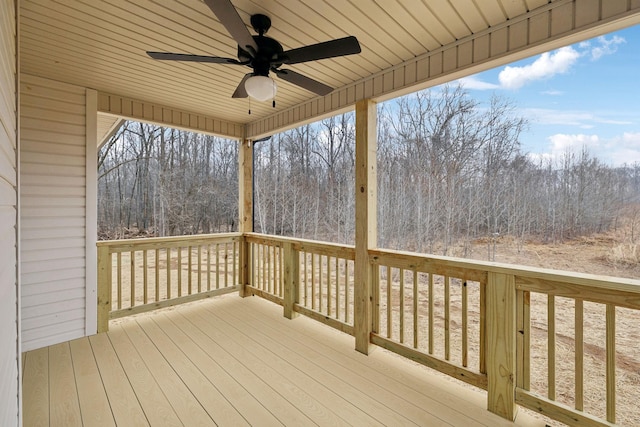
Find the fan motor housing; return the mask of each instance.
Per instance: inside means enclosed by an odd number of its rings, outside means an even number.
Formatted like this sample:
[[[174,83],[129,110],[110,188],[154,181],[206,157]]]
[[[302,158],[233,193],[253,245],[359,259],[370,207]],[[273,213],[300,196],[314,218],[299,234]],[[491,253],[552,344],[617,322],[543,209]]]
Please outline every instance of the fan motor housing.
[[[268,76],[269,70],[272,68],[276,68],[282,65],[283,49],[280,43],[274,39],[261,35],[252,36],[258,48],[258,49],[254,57],[246,50],[238,46],[238,59],[242,62],[249,62],[248,66],[254,69],[254,74]]]

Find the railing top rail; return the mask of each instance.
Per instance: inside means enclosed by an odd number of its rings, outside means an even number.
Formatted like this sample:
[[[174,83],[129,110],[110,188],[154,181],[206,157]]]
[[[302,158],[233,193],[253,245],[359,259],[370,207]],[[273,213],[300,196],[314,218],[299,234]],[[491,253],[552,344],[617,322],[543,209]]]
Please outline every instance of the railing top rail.
[[[480,270],[513,275],[517,277],[535,279],[539,281],[558,282],[612,291],[622,291],[635,294],[640,294],[640,280],[566,271],[493,262],[471,260],[460,258],[414,253],[405,251],[388,250],[379,248],[368,251],[372,262],[385,262],[391,259],[406,260],[403,262],[428,263],[441,268],[446,268],[468,270]]]
[[[112,251],[116,251],[132,249],[139,249],[161,247],[165,245],[175,245],[183,242],[187,244],[195,244],[219,241],[231,241],[241,239],[242,233],[235,232],[235,233],[204,234],[196,235],[189,235],[165,237],[140,238],[130,239],[98,241],[97,247],[109,247]]]
[[[245,233],[244,236],[250,240],[252,239],[257,240],[262,239],[282,243],[291,243],[298,246],[300,248],[307,247],[311,248],[316,247],[330,247],[338,250],[351,251],[355,251],[355,245],[342,244],[298,238],[277,236],[258,233]]]
[[[621,291],[634,294],[640,294],[640,280],[549,269],[534,267],[450,257],[376,248],[369,251],[371,262],[381,264],[398,262],[404,266],[444,273],[451,272],[471,272],[470,280],[481,279],[481,272],[493,272],[513,275],[517,277],[539,281],[558,282],[611,291]],[[326,248],[336,255],[349,256],[355,249],[354,245],[341,244],[312,240],[255,233],[236,233],[228,233],[178,236],[154,238],[144,238],[101,241],[97,242],[97,247],[109,247],[111,252],[159,248],[168,245],[172,246],[204,244],[227,240],[232,241],[245,237],[249,240],[275,242],[279,244],[290,243],[298,250],[308,250],[312,252]]]

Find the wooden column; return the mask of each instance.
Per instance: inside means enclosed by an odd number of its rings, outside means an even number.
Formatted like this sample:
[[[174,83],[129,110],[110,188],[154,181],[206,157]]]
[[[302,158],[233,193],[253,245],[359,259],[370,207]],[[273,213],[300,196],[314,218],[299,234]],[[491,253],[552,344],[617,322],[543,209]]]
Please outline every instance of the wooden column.
[[[488,390],[488,410],[497,414],[511,421],[515,419],[517,408],[515,401],[516,349],[516,299],[515,276],[499,273],[489,272],[487,288],[487,356],[486,360],[487,366]]]
[[[238,150],[238,160],[239,164],[238,171],[239,185],[238,189],[239,197],[238,205],[239,215],[238,231],[242,233],[253,232],[253,142],[249,140],[244,140]],[[248,296],[245,291],[251,276],[250,272],[249,245],[244,238],[239,241],[239,295],[242,297]]]
[[[364,100],[356,102],[356,139],[355,162],[355,226],[354,317],[355,350],[368,355],[370,347],[370,334],[372,330],[372,272],[369,260],[368,249],[377,247],[377,166],[376,162],[377,140],[377,116],[376,103],[370,100]]]

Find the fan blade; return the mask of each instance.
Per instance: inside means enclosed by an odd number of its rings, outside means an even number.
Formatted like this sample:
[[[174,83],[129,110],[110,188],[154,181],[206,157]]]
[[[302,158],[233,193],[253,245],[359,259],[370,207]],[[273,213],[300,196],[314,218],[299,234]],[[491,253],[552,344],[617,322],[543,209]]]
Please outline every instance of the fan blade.
[[[155,52],[147,51],[146,53],[152,58],[158,60],[188,61],[192,62],[213,63],[218,63],[240,65],[244,65],[244,64],[235,59],[209,56],[163,52]]]
[[[248,95],[245,88],[245,83],[248,78],[254,75],[252,74],[254,73],[247,73],[240,82],[233,94],[231,98],[246,98],[249,96]]]
[[[274,69],[273,71],[282,79],[286,81],[301,87],[315,93],[319,95],[326,95],[333,91],[333,88],[322,83],[291,70],[284,70]]]
[[[240,17],[237,11],[230,0],[204,0],[207,5],[221,22],[232,37],[242,49],[252,51],[246,47],[251,46],[253,52],[257,51],[258,47],[246,26]]]
[[[283,63],[288,64],[293,64],[329,58],[354,54],[361,53],[361,48],[356,37],[352,36],[329,41],[290,50],[283,53]]]

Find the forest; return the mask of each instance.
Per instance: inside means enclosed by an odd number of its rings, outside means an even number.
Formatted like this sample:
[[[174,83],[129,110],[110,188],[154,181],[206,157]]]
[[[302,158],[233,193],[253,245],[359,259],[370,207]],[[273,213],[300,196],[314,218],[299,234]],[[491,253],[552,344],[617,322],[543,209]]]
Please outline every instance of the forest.
[[[520,241],[558,242],[611,229],[637,203],[640,192],[640,164],[613,168],[590,155],[588,151],[568,152],[558,159],[536,160],[522,151],[519,138],[527,129],[527,118],[518,116],[516,107],[506,99],[495,96],[486,104],[479,103],[460,86],[443,86],[382,103],[378,107],[378,243],[382,247],[448,255],[452,247],[462,248],[465,257],[474,241],[508,235]],[[237,141],[136,122],[127,122],[99,151],[98,218],[99,239],[112,239],[136,236],[161,236],[235,231],[237,227],[238,180]],[[254,229],[259,232],[345,243],[354,242],[354,167],[355,129],[353,113],[346,113],[287,131],[254,145]]]

